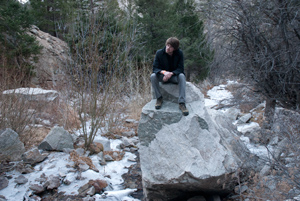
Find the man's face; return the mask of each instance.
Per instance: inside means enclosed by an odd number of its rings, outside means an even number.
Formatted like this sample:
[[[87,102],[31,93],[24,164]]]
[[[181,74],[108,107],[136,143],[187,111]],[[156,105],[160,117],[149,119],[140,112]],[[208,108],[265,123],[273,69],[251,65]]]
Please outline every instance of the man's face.
[[[170,55],[172,55],[174,50],[174,48],[169,44],[167,44],[166,47],[166,53]]]

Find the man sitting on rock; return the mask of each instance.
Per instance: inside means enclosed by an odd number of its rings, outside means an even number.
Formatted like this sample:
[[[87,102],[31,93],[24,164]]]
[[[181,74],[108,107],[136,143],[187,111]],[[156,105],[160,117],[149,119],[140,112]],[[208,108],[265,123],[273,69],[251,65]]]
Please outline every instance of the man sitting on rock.
[[[185,95],[186,81],[184,73],[184,61],[183,52],[179,48],[179,44],[180,44],[179,40],[175,37],[170,37],[166,42],[166,44],[164,48],[157,51],[156,54],[153,66],[153,72],[151,75],[151,81],[154,92],[157,99],[155,107],[157,109],[161,108],[163,102],[163,98],[160,92],[159,82],[168,83],[173,83],[179,85],[179,100],[178,98],[179,107],[185,117],[189,114],[189,112],[186,107],[185,102]]]

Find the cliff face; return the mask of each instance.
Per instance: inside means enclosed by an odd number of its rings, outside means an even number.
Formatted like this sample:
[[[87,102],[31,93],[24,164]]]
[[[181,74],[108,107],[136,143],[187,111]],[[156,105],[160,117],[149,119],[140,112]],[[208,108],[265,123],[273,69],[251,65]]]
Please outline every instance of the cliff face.
[[[239,169],[248,169],[254,165],[254,160],[251,160],[249,151],[239,139],[236,130],[228,119],[222,112],[207,109],[204,105],[204,98],[200,90],[190,83],[187,83],[187,107],[191,113],[187,116],[183,116],[174,100],[178,100],[176,96],[178,93],[177,85],[161,85],[164,101],[161,110],[155,110],[155,100],[151,101],[143,108],[138,131],[141,146],[139,150],[141,163],[144,191],[148,200],[160,199],[165,200],[177,199],[182,193],[201,192],[220,194],[228,192],[232,190],[236,181],[227,175],[235,174]]]
[[[49,34],[42,31],[34,25],[31,29],[29,34],[35,37],[36,39],[43,48],[40,55],[38,57],[38,62],[36,63],[32,61],[33,66],[34,64],[36,76],[32,80],[32,85],[45,86],[56,86],[59,82],[63,82],[64,78],[63,73],[63,68],[70,63],[71,59],[69,55],[69,48],[66,42],[63,41],[58,38],[54,37]]]

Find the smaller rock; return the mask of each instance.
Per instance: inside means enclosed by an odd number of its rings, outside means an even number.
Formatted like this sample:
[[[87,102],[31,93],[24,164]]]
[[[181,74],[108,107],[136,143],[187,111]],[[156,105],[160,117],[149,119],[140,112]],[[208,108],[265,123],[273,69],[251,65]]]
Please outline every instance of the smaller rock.
[[[236,108],[232,107],[234,108],[229,108],[229,109],[225,111],[225,115],[229,118],[229,120],[233,122],[233,121],[237,120],[238,116],[240,112],[240,110]]]
[[[82,199],[82,201],[95,201],[95,198],[91,197],[88,195],[88,196]]]
[[[45,185],[46,186],[48,190],[56,189],[61,185],[60,178],[57,176],[50,175]]]
[[[78,164],[79,170],[79,171],[84,172],[88,170],[89,169],[89,165],[88,165],[83,161],[81,159],[79,166]]]
[[[35,147],[30,150],[26,152],[22,155],[22,161],[23,159],[24,163],[28,163],[32,165],[33,165],[44,160],[45,160],[45,158],[50,154],[48,153],[41,154],[38,149],[39,148]]]
[[[252,117],[252,114],[248,113],[246,114],[245,114],[238,118],[238,123],[241,124],[249,122],[249,121]]]
[[[41,193],[45,191],[45,187],[41,186],[43,185],[36,184],[32,184],[32,186],[31,184],[29,188],[33,191],[33,193],[37,194]]]
[[[90,186],[88,182],[87,184],[86,184],[82,186],[78,189],[78,194],[81,196],[86,196],[87,194],[87,193],[91,187],[91,184]]]
[[[6,196],[0,195],[0,201],[6,201],[8,200],[4,197]]]
[[[136,157],[130,156],[128,159],[128,161],[135,162],[136,162]]]
[[[84,156],[85,152],[86,151],[82,148],[78,148],[75,150],[78,155],[80,156]]]
[[[95,188],[95,193],[101,193],[105,187],[106,188],[108,186],[107,182],[105,180],[101,180],[97,179],[98,180],[91,180],[87,183],[89,184]]]
[[[23,184],[24,184],[28,182],[28,180],[25,176],[21,175],[19,176],[15,179],[15,182],[20,185]]]
[[[7,187],[9,183],[8,179],[6,177],[2,176],[0,176],[0,190],[1,190]]]
[[[114,161],[114,159],[109,155],[105,155],[104,157],[106,162],[107,160],[109,162],[110,161]]]
[[[93,196],[95,193],[95,187],[93,186],[87,191],[87,195]]]
[[[131,123],[138,124],[138,121],[134,119],[126,119],[125,122],[127,123]]]

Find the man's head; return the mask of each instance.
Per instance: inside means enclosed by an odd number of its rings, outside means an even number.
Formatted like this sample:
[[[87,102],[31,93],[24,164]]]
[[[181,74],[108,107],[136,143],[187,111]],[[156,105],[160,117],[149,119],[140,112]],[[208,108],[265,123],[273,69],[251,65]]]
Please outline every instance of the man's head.
[[[171,45],[174,49],[175,50],[179,49],[179,44],[180,44],[179,40],[175,37],[171,37],[169,38],[168,38],[166,42],[166,46],[169,45]]]

